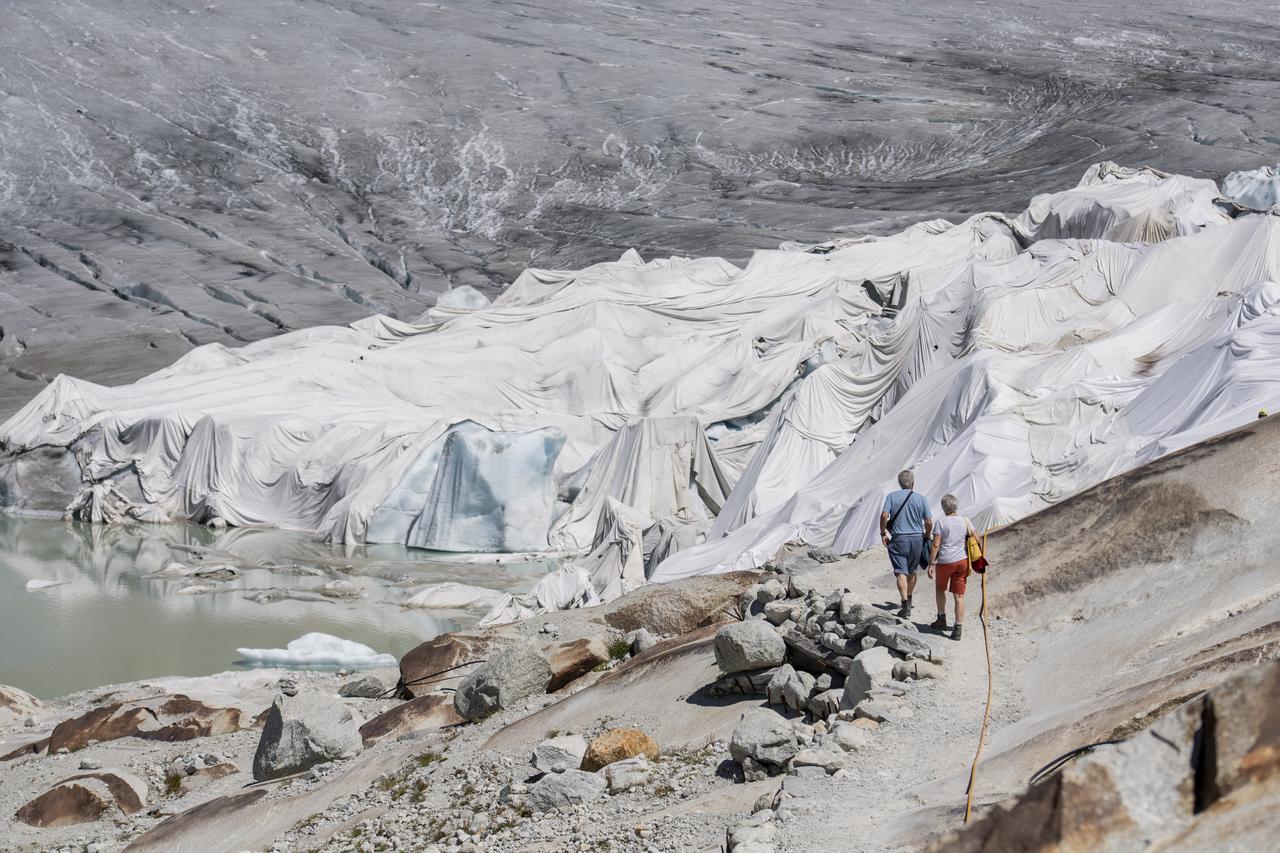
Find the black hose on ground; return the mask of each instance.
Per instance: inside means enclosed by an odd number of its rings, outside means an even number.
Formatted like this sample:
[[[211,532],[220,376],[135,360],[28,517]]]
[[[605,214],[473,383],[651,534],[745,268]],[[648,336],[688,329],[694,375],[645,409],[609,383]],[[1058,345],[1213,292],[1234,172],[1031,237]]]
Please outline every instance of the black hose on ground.
[[[1123,742],[1121,738],[1096,742],[1075,748],[1055,758],[1037,771],[1030,777],[1028,785],[1032,787],[1058,770],[1074,757],[1091,751],[1099,746],[1112,745]]]
[[[398,683],[396,686],[385,691],[376,698],[393,698],[398,691],[405,687],[426,683],[437,677],[468,666],[486,662],[486,659],[480,659],[462,663],[437,672],[433,673],[411,680]]]

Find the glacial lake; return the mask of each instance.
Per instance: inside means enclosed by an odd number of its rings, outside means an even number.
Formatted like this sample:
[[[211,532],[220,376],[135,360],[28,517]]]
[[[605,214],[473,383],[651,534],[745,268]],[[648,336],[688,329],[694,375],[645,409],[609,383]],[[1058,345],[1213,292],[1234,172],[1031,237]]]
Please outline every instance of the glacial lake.
[[[308,632],[324,632],[398,656],[428,638],[473,624],[484,612],[407,609],[397,603],[428,584],[451,580],[509,592],[524,592],[549,569],[544,560],[462,561],[455,557],[393,546],[327,546],[305,533],[248,529],[215,531],[191,525],[104,526],[0,515],[0,681],[47,699],[91,687],[170,675],[203,675],[238,668],[237,648],[280,648]],[[234,568],[233,577],[221,580],[153,575],[175,565]],[[60,582],[57,586],[28,590],[31,580]],[[179,591],[194,586],[210,590],[193,594]]]

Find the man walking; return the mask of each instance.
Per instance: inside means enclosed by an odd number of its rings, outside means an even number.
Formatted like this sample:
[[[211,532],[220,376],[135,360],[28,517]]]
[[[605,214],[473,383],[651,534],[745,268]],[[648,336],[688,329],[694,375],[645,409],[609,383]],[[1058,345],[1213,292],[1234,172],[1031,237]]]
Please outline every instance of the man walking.
[[[932,533],[933,520],[926,498],[914,491],[914,473],[910,470],[903,470],[898,476],[899,489],[886,497],[879,523],[881,538],[887,548],[902,603],[897,615],[909,619],[912,609],[912,598],[923,556],[925,543]]]

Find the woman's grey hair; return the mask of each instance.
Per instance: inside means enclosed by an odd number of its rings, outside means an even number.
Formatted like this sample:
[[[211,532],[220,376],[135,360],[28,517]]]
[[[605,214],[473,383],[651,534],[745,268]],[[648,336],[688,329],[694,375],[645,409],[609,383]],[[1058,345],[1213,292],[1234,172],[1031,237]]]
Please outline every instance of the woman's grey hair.
[[[907,489],[913,489],[915,480],[913,472],[910,469],[901,471],[898,475],[897,480],[900,488]]]
[[[941,500],[941,505],[944,512],[948,514],[955,513],[958,509],[958,499],[952,494],[945,494]]]

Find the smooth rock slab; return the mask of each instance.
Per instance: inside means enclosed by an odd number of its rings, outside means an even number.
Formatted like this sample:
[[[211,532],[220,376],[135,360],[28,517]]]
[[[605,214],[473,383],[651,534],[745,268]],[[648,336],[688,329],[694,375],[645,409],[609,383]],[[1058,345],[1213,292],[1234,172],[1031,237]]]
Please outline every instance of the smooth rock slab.
[[[253,762],[253,777],[258,781],[278,778],[305,770],[317,764],[353,757],[363,749],[361,734],[350,710],[344,703],[315,692],[301,692],[294,696],[279,695],[268,713]]]
[[[360,726],[359,732],[366,747],[376,742],[390,738],[395,738],[421,731],[435,730],[463,722],[462,718],[458,715],[451,697],[441,693],[433,693],[417,697],[394,706],[372,718]]]
[[[45,705],[38,698],[15,687],[0,684],[0,725],[8,725],[42,711]]]
[[[722,672],[729,673],[766,668],[783,664],[786,656],[786,644],[770,624],[760,619],[727,625],[716,634],[714,648],[716,661]]]
[[[820,768],[828,775],[833,774],[845,766],[846,756],[845,751],[833,745],[802,750],[793,757],[789,766],[791,772],[801,768],[810,767]]]
[[[593,670],[610,659],[609,652],[603,641],[595,637],[582,638],[553,645],[546,649],[552,671],[552,677],[546,688],[546,692],[553,692],[570,684]]]
[[[131,815],[141,810],[146,802],[146,784],[128,772],[112,771],[81,774],[64,779],[18,809],[14,817],[18,821],[34,827],[47,828],[73,825],[98,820],[114,806],[124,815]]]
[[[527,804],[536,811],[547,812],[576,805],[594,802],[604,795],[607,784],[605,777],[597,773],[578,770],[568,770],[562,773],[549,773],[529,787],[526,799]]]

